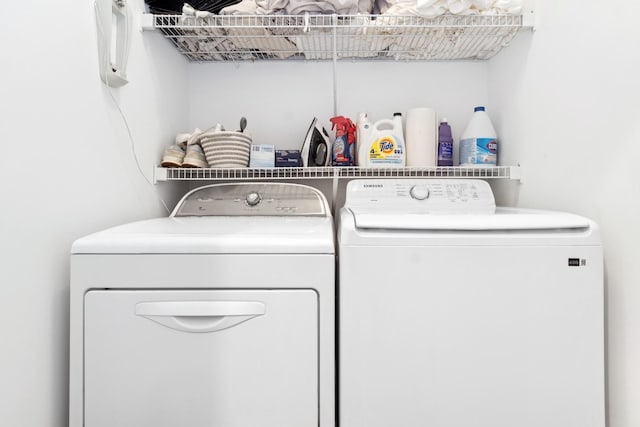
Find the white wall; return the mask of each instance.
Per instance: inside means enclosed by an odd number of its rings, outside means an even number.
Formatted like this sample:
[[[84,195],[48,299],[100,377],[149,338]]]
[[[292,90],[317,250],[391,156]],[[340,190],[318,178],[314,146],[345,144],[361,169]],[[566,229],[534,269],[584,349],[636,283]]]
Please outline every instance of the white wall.
[[[608,386],[610,427],[634,427],[640,425],[640,408],[632,403],[640,401],[640,299],[640,264],[635,262],[636,240],[640,236],[638,188],[633,171],[640,149],[640,79],[640,51],[637,47],[640,31],[634,21],[640,11],[640,4],[631,0],[616,3],[615,8],[602,2],[570,0],[561,2],[536,2],[537,32],[519,34],[511,45],[488,63],[404,63],[338,62],[338,113],[355,117],[356,112],[367,109],[376,120],[415,106],[431,106],[450,118],[456,139],[464,128],[474,105],[485,104],[499,132],[501,164],[523,164],[524,183],[502,182],[496,184],[498,201],[503,204],[571,211],[591,217],[600,223],[605,244],[608,306]],[[261,64],[211,64],[191,68],[191,97],[191,126],[203,126],[220,121],[231,129],[242,114],[248,117],[252,132],[263,141],[285,148],[298,148],[312,114],[327,117],[332,113],[331,64],[295,63]],[[231,92],[241,94],[239,103],[219,101],[238,98]]]
[[[311,120],[314,116],[324,123],[327,130],[332,130],[328,119],[334,115],[333,72],[331,62],[288,62],[194,64],[190,69],[190,115],[191,127],[209,127],[220,121],[227,129],[237,129],[239,119],[243,114],[248,120],[248,129],[256,142],[275,145],[282,149],[300,149]],[[449,119],[456,134],[460,132],[473,111],[473,106],[488,102],[487,74],[488,66],[486,62],[431,63],[427,62],[346,62],[337,63],[337,113],[349,117],[355,121],[360,110],[368,112],[371,121],[392,117],[394,112],[406,113],[408,109],[415,107],[431,107]]]
[[[330,119],[334,114],[333,70],[331,62],[277,62],[193,64],[189,69],[190,93],[189,100],[190,130],[197,127],[204,129],[220,123],[227,129],[237,129],[240,117],[245,116],[248,120],[247,131],[251,133],[254,143],[273,144],[279,149],[300,149],[311,120],[316,116],[332,137]],[[349,117],[355,122],[359,112],[366,111],[371,121],[392,117],[394,112],[406,113],[408,109],[415,107],[430,107],[449,120],[455,137],[459,136],[471,115],[475,105],[486,105],[488,101],[488,64],[484,62],[357,62],[346,61],[337,63],[336,71],[337,91],[336,104],[337,114]],[[331,180],[302,180],[298,183],[316,186],[332,201]],[[343,203],[347,180],[341,180],[334,204],[339,208]]]
[[[3,278],[0,294],[0,423],[4,426],[65,426],[67,410],[68,250],[74,238],[111,225],[164,214],[158,195],[171,207],[177,195],[174,184],[149,185],[152,168],[175,133],[220,122],[232,129],[244,114],[255,137],[283,148],[297,148],[313,115],[328,118],[333,112],[330,63],[186,64],[158,33],[140,35],[135,22],[129,72],[130,84],[114,92],[130,125],[144,179],[138,171],[125,127],[111,97],[99,79],[92,3],[63,0],[55,2],[9,3],[4,7],[0,38],[3,42],[0,94],[0,128],[4,142],[0,163],[2,209],[0,215],[0,269]],[[523,184],[505,183],[498,198],[517,205],[566,210],[588,215],[602,224],[607,267],[610,427],[640,426],[640,382],[640,290],[640,268],[635,260],[640,205],[634,169],[640,145],[640,83],[636,76],[640,68],[639,31],[634,21],[640,7],[634,0],[622,0],[613,11],[604,11],[604,2],[569,0],[562,2],[537,2],[538,29],[535,34],[522,34],[497,57],[487,63],[392,63],[350,62],[338,63],[338,113],[352,116],[366,108],[374,120],[418,105],[431,106],[450,119],[457,137],[476,104],[486,104],[500,134],[502,163],[522,163],[526,175]]]
[[[112,99],[99,78],[93,5],[91,1],[60,0],[53,2],[10,2],[3,5],[3,24],[0,28],[2,47],[0,97],[0,127],[3,144],[0,159],[0,273],[2,277],[0,288],[0,424],[4,427],[67,426],[67,417],[69,249],[73,240],[88,233],[120,223],[165,214],[159,196],[171,205],[176,201],[169,187],[149,185],[152,170],[166,144],[165,135],[173,135],[186,121],[186,64],[159,34],[141,36],[134,23],[129,71],[130,84],[115,93],[130,126],[144,178],[138,171],[125,127]]]
[[[637,260],[640,231],[640,207],[637,165],[640,152],[640,52],[638,45],[640,30],[636,21],[640,11],[640,3],[630,0],[612,3],[591,1],[567,0],[560,2],[537,2],[537,29],[534,34],[521,34],[515,42],[490,62],[490,102],[494,107],[494,117],[501,140],[501,158],[510,163],[522,162],[525,178],[514,201],[517,205],[570,211],[591,217],[601,225],[604,242],[606,271],[609,417],[609,427],[636,427],[640,425],[640,266]]]

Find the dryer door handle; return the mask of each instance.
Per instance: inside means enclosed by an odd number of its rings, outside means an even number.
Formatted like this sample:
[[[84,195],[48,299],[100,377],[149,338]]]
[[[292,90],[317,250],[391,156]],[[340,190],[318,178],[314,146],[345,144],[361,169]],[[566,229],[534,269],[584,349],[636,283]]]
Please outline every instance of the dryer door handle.
[[[135,305],[135,314],[146,318],[172,329],[186,332],[199,333],[214,332],[230,328],[253,318],[266,314],[265,303],[254,301],[158,301],[156,302],[141,302]]]

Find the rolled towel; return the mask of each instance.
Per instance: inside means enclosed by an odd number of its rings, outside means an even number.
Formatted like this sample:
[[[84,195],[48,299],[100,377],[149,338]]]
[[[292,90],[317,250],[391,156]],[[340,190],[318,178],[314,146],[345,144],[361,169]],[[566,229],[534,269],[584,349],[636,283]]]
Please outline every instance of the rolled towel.
[[[495,0],[471,0],[471,4],[472,4],[474,8],[481,12],[488,10],[493,7]]]
[[[405,0],[398,0],[390,2],[390,6],[385,12],[385,14],[390,15],[418,15],[417,8],[417,1]]]
[[[374,4],[374,0],[359,0],[358,3],[358,13],[363,14],[371,14],[373,11]]]
[[[200,138],[203,132],[200,128],[196,128],[190,136],[186,143],[187,146],[193,145],[199,143]]]
[[[228,6],[220,10],[220,14],[225,15],[252,15],[256,14],[257,4],[255,0],[242,0],[241,2],[234,5]]]
[[[258,14],[280,14],[285,13],[285,9],[290,1],[288,0],[256,0],[257,7],[256,12]]]
[[[285,8],[286,13],[292,15],[300,15],[305,13],[318,14],[326,14],[335,13],[343,15],[350,15],[357,14],[359,10],[359,0],[332,0],[320,1],[298,0],[290,0]]]
[[[185,2],[182,8],[182,14],[188,16],[195,16],[195,10],[192,6]]]
[[[493,5],[493,8],[497,10],[500,14],[518,15],[522,13],[523,1],[521,0],[496,0]]]
[[[471,0],[448,0],[447,5],[448,8],[451,14],[462,14],[471,9],[471,4],[472,6]]]
[[[376,14],[383,14],[394,4],[394,0],[375,0],[373,8],[373,13]]]
[[[429,18],[439,16],[443,14],[448,13],[459,15],[475,15],[479,14],[488,15],[496,15],[500,14],[511,15],[518,15],[522,13],[523,0],[375,0],[373,12],[388,15],[417,15]]]
[[[416,7],[417,13],[421,16],[429,18],[439,16],[447,12],[447,0],[417,0]]]
[[[195,13],[196,18],[210,18],[214,16],[214,14],[208,11],[202,11],[196,10]]]

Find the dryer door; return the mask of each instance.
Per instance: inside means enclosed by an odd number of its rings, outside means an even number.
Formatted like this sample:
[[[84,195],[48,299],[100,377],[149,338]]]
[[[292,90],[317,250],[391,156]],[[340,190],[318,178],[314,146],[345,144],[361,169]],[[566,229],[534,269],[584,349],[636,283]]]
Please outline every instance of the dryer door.
[[[311,290],[175,291],[139,291],[97,290],[88,292],[85,297],[85,378],[84,425],[88,427],[114,426],[149,427],[198,426],[251,427],[318,426],[318,353],[317,294]]]

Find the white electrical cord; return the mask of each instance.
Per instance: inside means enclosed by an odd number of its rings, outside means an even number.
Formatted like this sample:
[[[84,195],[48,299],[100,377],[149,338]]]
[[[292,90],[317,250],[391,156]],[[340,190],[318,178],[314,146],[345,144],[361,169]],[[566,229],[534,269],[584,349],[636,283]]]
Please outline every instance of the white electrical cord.
[[[113,93],[113,89],[109,84],[108,76],[105,76],[105,84],[108,88],[108,92],[119,113],[125,127],[130,143],[130,148],[138,170],[140,174],[149,185],[155,190],[157,189],[151,180],[147,177],[142,168],[135,149],[135,142],[127,119],[117,99]],[[94,3],[94,9],[98,31],[103,40],[105,39],[105,33],[100,20],[100,7],[97,0]],[[100,59],[106,67],[103,69],[107,70],[111,66],[110,61],[110,51],[107,49],[103,49],[102,57]],[[156,190],[154,193],[166,211],[170,213],[171,211],[163,199]],[[125,14],[125,39],[128,39],[129,23],[128,18],[129,20],[128,14]],[[123,0],[116,0],[119,7],[126,7]]]

